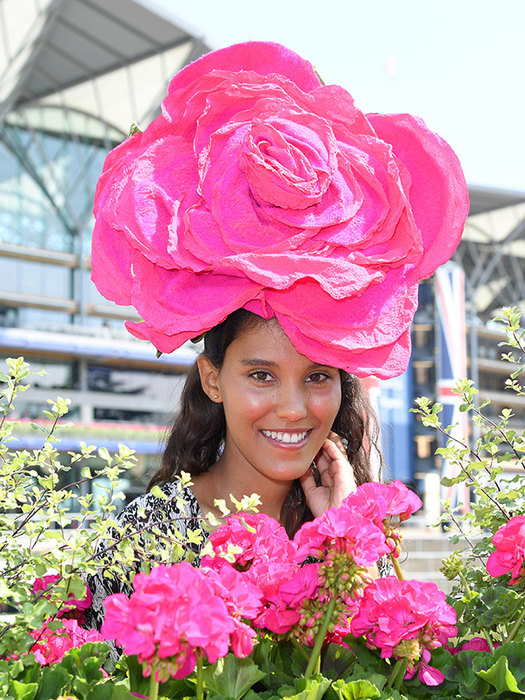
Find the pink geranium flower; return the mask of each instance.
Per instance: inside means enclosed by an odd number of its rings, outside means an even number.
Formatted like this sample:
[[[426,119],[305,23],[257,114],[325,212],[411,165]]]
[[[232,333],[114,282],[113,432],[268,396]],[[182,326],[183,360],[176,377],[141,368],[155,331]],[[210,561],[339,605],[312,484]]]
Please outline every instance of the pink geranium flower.
[[[294,560],[295,552],[295,545],[289,538],[284,528],[274,519],[262,513],[232,516],[208,539],[216,556],[203,556],[202,565],[219,570],[225,566],[231,566],[235,569],[244,573],[246,578],[259,588],[265,596],[271,596],[280,582],[289,578],[295,573],[297,566]],[[230,545],[240,550],[235,554],[235,561],[231,565],[224,558]]]
[[[239,631],[239,626],[230,614],[226,601],[219,595],[217,582],[185,561],[172,566],[158,565],[149,575],[137,574],[134,579],[134,592],[129,599],[123,594],[110,595],[104,602],[106,616],[101,631],[106,637],[115,639],[128,655],[136,655],[145,668],[145,675],[154,674],[157,681],[164,681],[170,676],[177,678],[186,677],[195,667],[197,659],[196,652],[201,651],[211,664],[228,653],[232,635]],[[243,637],[238,647],[243,653],[246,648],[246,641]]]
[[[78,599],[70,592],[66,601],[62,602],[56,614],[56,618],[61,618],[76,619],[81,626],[85,620],[84,611],[90,607],[92,602],[92,592],[86,584],[85,589],[85,595]],[[51,574],[43,577],[35,579],[32,590],[34,594],[44,591],[43,595],[47,598],[52,598],[53,585],[63,578],[58,574]]]
[[[169,352],[214,326],[240,307],[266,318],[275,317],[298,351],[318,363],[340,367],[360,376],[392,377],[405,371],[410,353],[410,324],[417,305],[418,282],[451,257],[458,244],[469,207],[468,192],[460,164],[450,147],[418,118],[407,114],[363,114],[343,87],[322,84],[313,67],[295,53],[273,42],[250,42],[211,52],[175,75],[162,105],[162,113],[143,132],[134,135],[108,154],[95,196],[92,257],[93,280],[103,295],[119,304],[135,306],[143,322],[126,324],[135,336],[148,339],[162,352]]]
[[[405,674],[404,679],[410,679],[416,674],[421,682],[429,686],[436,686],[443,682],[444,678],[444,674],[436,668],[431,666],[428,662],[431,660],[431,654],[427,649],[423,649],[420,660],[415,663],[409,663]]]
[[[201,567],[202,573],[207,576],[214,586],[217,594],[222,598],[233,621],[234,627],[231,637],[231,648],[236,657],[245,657],[251,653],[253,646],[253,639],[256,635],[255,631],[241,620],[246,619],[254,619],[260,611],[262,606],[262,591],[252,583],[242,574],[230,566],[226,566],[217,571],[208,567]]]
[[[349,495],[344,502],[348,507],[371,519],[379,525],[389,518],[397,517],[400,522],[406,520],[423,505],[421,499],[403,483],[396,480],[386,484],[377,482],[367,482],[357,487],[356,491]]]
[[[361,485],[343,501],[342,507],[359,514],[370,520],[382,530],[385,534],[389,550],[397,555],[400,536],[395,529],[399,523],[408,519],[411,515],[422,507],[422,501],[416,494],[399,481],[394,481],[387,484],[376,482],[368,482]]]
[[[34,653],[36,659],[41,665],[45,665],[61,661],[67,652],[74,647],[79,647],[88,642],[93,642],[104,641],[104,638],[95,630],[87,630],[80,627],[77,620],[73,619],[62,619],[63,628],[52,630],[45,625],[41,630],[33,630],[30,634],[36,640],[35,644],[31,647],[30,652]]]
[[[408,658],[412,669],[416,667],[420,670],[420,678],[431,678],[434,670],[427,666],[422,652],[444,645],[449,638],[457,635],[455,610],[447,604],[445,594],[439,590],[434,583],[411,580],[399,580],[393,576],[374,580],[364,591],[358,612],[351,622],[351,629],[354,636],[364,635],[369,646],[380,650],[382,657]],[[424,663],[418,666],[420,659]]]
[[[469,650],[475,651],[492,652],[486,639],[481,637],[473,637],[473,638],[464,642],[461,647],[445,647],[452,655],[456,655],[462,651]],[[499,646],[498,642],[494,643],[494,647]]]
[[[375,524],[358,513],[353,512],[348,508],[343,507],[329,509],[313,520],[302,525],[294,537],[294,542],[297,548],[296,560],[300,562],[312,555],[319,558],[325,558],[327,554],[341,553],[351,558],[359,567],[368,567],[372,565],[383,555],[389,551],[382,530]]]
[[[304,607],[307,602],[313,599],[318,599],[318,592],[320,583],[319,576],[319,563],[297,567],[294,574],[290,578],[280,581],[273,593],[265,599],[266,606],[256,618],[255,625],[259,627],[268,629],[277,634],[288,633],[301,619],[304,613]]]
[[[496,551],[491,553],[487,562],[487,571],[491,576],[496,577],[503,575],[509,572],[512,574],[510,582],[511,585],[518,583],[525,578],[525,516],[514,516],[504,525],[500,527],[493,537],[493,543],[496,547]]]
[[[265,628],[276,634],[285,634],[301,643],[312,646],[320,628],[332,595],[324,589],[321,562],[302,565],[291,578],[280,583],[274,595],[265,601],[266,605],[254,622],[257,627]],[[349,620],[356,610],[357,602],[348,603],[345,596],[337,596],[336,606],[328,630],[326,641],[341,641],[350,631]]]

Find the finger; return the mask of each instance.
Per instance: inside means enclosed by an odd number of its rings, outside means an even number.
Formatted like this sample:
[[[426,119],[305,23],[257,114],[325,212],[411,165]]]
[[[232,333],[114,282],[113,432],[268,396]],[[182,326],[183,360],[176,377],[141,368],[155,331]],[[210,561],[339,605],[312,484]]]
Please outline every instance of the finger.
[[[329,440],[326,440],[323,444],[319,452],[315,461],[318,470],[321,477],[325,474],[333,469],[348,468],[348,461],[342,454],[335,444]]]
[[[319,455],[319,459],[323,458],[329,462],[331,461],[344,462],[348,462],[347,456],[343,446],[338,446],[334,441],[328,438],[323,442]]]
[[[307,496],[317,488],[317,484],[314,476],[310,468],[299,478],[305,496]]]
[[[354,491],[356,487],[356,482],[353,469],[350,463],[333,441],[327,439],[323,445],[317,463],[322,483],[328,485],[329,480],[334,485],[341,484],[344,490]]]
[[[345,447],[343,442],[341,438],[338,434],[333,431],[329,431],[327,438],[333,442],[344,456],[347,457],[347,455]]]

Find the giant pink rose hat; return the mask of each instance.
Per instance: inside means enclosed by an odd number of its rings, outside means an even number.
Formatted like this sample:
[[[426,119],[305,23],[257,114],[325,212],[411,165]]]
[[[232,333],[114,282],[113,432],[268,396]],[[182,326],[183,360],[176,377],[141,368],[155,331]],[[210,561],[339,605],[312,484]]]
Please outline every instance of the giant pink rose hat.
[[[311,64],[278,43],[250,42],[211,52],[183,69],[172,80],[160,114],[145,130],[130,137],[108,155],[96,190],[94,210],[96,220],[92,249],[93,281],[106,299],[135,307],[143,322],[126,324],[132,335],[149,340],[164,354],[217,325],[236,309],[244,308],[267,319],[275,316],[297,350],[315,362],[339,367],[360,377],[372,375],[382,378],[397,376],[407,368],[410,352],[410,324],[417,306],[418,283],[451,257],[458,245],[469,208],[468,192],[460,163],[451,148],[418,118],[407,114],[363,114],[343,87],[322,84]]]

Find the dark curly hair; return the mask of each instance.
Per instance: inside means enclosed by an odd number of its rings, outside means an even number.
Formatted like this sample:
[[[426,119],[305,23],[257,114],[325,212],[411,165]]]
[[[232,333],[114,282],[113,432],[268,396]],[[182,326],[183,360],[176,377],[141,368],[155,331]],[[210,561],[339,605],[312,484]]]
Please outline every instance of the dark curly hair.
[[[212,402],[202,389],[197,363],[189,371],[181,397],[181,406],[168,435],[161,466],[149,483],[148,488],[169,482],[182,470],[196,476],[206,471],[217,461],[226,434],[226,424],[222,404]],[[381,463],[380,453],[377,447],[378,424],[369,402],[367,394],[358,378],[341,370],[341,404],[332,428],[344,441],[349,461],[352,465],[357,485],[375,479],[370,461],[370,453],[375,450]],[[244,331],[264,322],[260,317],[243,309],[231,313],[222,323],[205,333],[203,354],[220,370],[223,363],[227,347]],[[285,502],[285,528],[291,537],[305,521],[313,517],[307,506],[300,483],[296,479]]]

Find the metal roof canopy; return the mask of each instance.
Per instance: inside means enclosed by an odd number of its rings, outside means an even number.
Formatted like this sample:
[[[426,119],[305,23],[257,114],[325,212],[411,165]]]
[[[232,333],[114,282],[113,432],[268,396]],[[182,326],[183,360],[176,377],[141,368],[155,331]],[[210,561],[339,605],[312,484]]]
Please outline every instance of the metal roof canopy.
[[[160,8],[149,9],[146,5],[135,0],[56,0],[49,0],[36,11],[34,2],[29,6],[26,0],[19,0],[15,3],[6,3],[0,16],[4,38],[6,58],[4,70],[0,76],[4,94],[0,94],[0,121],[9,112],[15,109],[37,104],[46,98],[167,51],[187,45],[187,52],[184,63],[189,63],[207,50],[203,42],[189,30],[160,14]],[[19,45],[9,46],[11,35],[17,35]],[[25,21],[29,25],[22,36],[20,27]]]
[[[469,185],[469,190],[470,208],[469,215],[473,215],[495,210],[525,202],[525,192],[510,191],[491,187],[486,187],[473,185]]]

